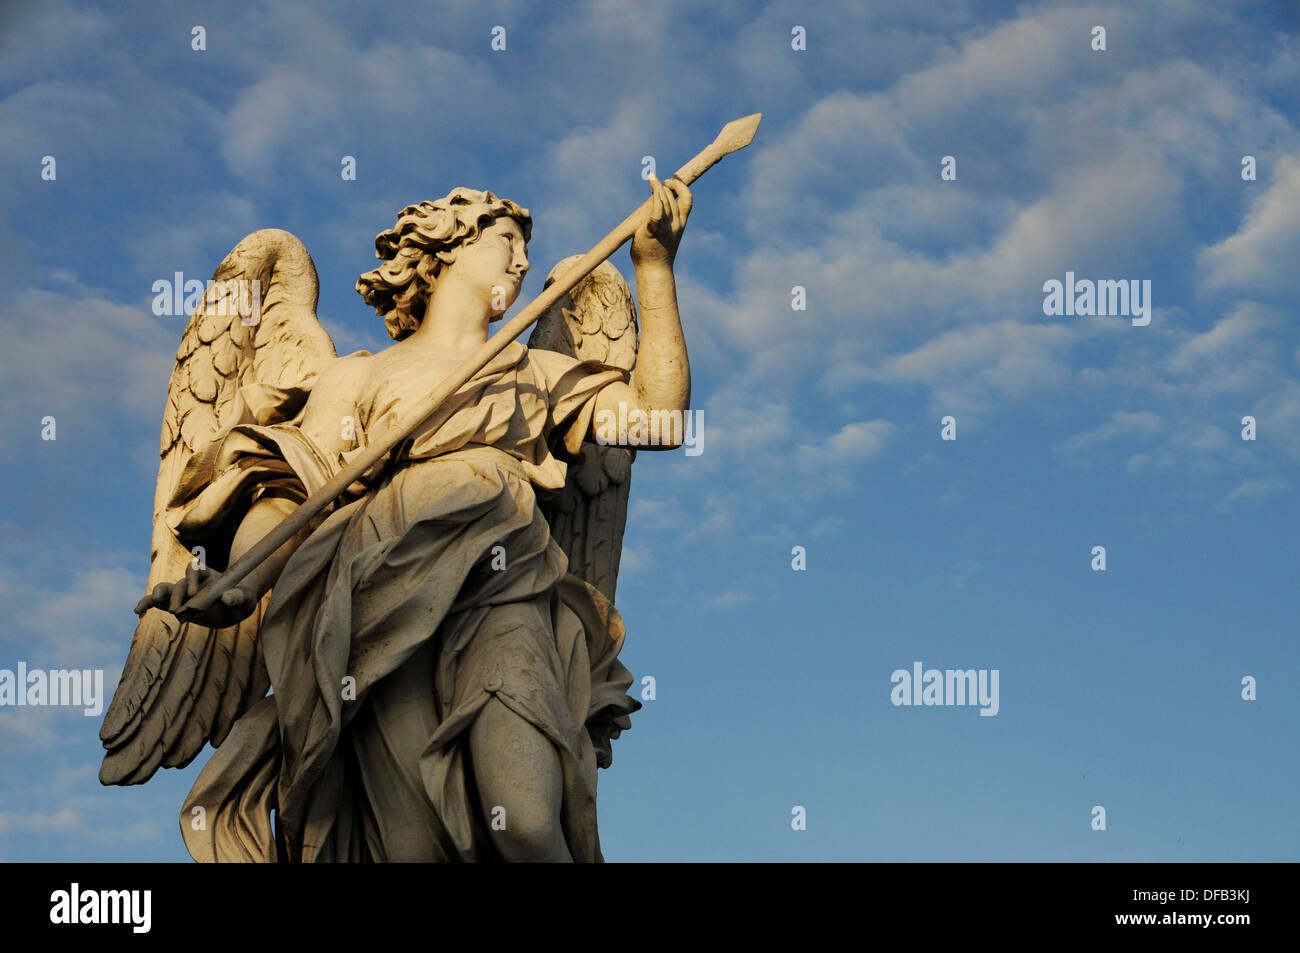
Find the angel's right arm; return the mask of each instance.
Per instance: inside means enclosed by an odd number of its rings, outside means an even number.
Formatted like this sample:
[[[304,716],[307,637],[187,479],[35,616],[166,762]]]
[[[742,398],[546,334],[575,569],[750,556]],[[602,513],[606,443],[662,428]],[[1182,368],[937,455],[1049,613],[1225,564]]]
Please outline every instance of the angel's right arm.
[[[246,617],[274,585],[294,552],[312,533],[315,523],[307,526],[249,572],[214,605],[200,613],[184,609],[184,603],[220,573],[208,567],[201,568],[192,563],[177,583],[161,582],[135,607],[138,615],[153,607],[162,608],[187,621],[197,621],[218,628],[232,625]],[[342,450],[351,449],[347,434],[355,430],[355,397],[361,377],[361,364],[355,356],[332,361],[321,371],[309,395],[298,428],[325,461],[337,461]],[[282,487],[271,485],[262,490],[240,520],[231,543],[227,565],[233,564],[296,510],[302,499]]]
[[[329,460],[337,462],[339,453],[355,448],[359,433],[363,429],[358,419],[357,398],[367,372],[370,355],[364,353],[336,359],[321,372],[308,397],[299,429]]]
[[[336,460],[341,452],[352,448],[354,441],[346,436],[357,431],[355,401],[361,379],[362,362],[354,357],[336,359],[321,372],[308,398],[299,429],[328,460]],[[231,564],[255,545],[296,509],[299,501],[272,488],[258,499],[248,510],[238,528],[231,545],[230,556]],[[238,586],[256,600],[272,588],[292,554],[311,533],[311,523],[245,577]]]
[[[296,509],[298,502],[283,496],[268,495],[261,498],[249,508],[238,528],[231,546],[230,563],[235,561],[269,533]],[[311,534],[308,526],[280,547],[274,554],[266,559],[241,580],[238,586],[254,603],[273,587],[296,548]]]

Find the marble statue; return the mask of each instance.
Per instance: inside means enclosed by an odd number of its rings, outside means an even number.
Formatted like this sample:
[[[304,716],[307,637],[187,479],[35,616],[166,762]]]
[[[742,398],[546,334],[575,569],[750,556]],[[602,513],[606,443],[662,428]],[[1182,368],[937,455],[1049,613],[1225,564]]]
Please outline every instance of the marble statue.
[[[487,334],[518,296],[529,262],[530,212],[492,193],[466,188],[405,208],[375,243],[379,265],[355,285],[397,343],[340,357],[316,317],[317,273],[304,244],[287,232],[268,228],[245,237],[221,263],[183,334],[164,409],[149,581],[127,663],[102,727],[104,784],[143,784],[161,767],[185,767],[210,743],[215,747],[181,810],[181,830],[189,853],[199,861],[601,861],[596,815],[597,768],[610,766],[613,742],[641,704],[627,693],[634,679],[618,658],[626,633],[613,601],[635,449],[672,449],[683,435],[667,427],[656,446],[611,444],[595,432],[602,413],[686,413],[692,384],[673,277],[674,258],[693,204],[688,182],[753,136],[755,116],[745,138],[663,182],[650,178],[650,199],[627,220],[640,320],[628,285],[607,259],[616,237],[552,270],[529,345]]]

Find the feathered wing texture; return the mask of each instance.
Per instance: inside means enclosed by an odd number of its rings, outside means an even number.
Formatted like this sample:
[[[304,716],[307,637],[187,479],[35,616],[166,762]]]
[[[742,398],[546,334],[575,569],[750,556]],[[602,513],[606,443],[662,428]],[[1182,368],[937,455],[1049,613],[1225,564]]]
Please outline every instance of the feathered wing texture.
[[[180,543],[165,521],[165,512],[188,461],[223,429],[242,422],[269,424],[294,416],[323,367],[335,357],[333,343],[315,316],[319,279],[304,244],[288,232],[270,228],[249,234],[220,264],[185,329],[170,383],[162,425],[148,586],[181,580],[194,555]],[[107,750],[99,777],[103,784],[143,784],[161,767],[182,767],[190,763],[208,741],[219,746],[237,718],[270,688],[258,632],[269,594],[250,617],[238,625],[218,630],[180,621],[168,613],[151,608],[138,623],[123,673],[99,734]]]
[[[569,556],[570,571],[594,586],[613,603],[614,599],[630,490],[631,467],[635,451],[584,442],[580,462],[569,467],[565,488],[542,504],[554,537]],[[597,360],[632,372],[635,364],[638,340],[636,313],[630,289],[617,268],[606,260],[540,317],[528,346],[556,351],[581,360]],[[575,255],[558,263],[547,278],[547,286],[580,258]]]

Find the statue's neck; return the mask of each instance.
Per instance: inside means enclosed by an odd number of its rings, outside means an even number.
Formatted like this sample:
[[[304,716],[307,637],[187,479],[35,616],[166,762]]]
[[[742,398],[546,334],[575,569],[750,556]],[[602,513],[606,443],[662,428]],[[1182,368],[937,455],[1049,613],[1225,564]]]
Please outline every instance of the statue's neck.
[[[487,341],[492,314],[488,303],[478,302],[453,285],[437,287],[427,305],[425,315],[418,329],[406,341],[414,349],[427,349],[443,354],[472,352]]]

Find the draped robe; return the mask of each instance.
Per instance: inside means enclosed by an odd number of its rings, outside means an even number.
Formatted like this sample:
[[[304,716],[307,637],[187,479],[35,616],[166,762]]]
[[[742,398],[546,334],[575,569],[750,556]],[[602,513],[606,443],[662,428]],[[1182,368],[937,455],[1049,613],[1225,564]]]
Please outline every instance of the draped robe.
[[[553,742],[564,774],[560,826],[575,861],[601,861],[595,806],[597,767],[609,764],[609,744],[641,704],[626,694],[633,677],[617,658],[624,638],[623,620],[603,594],[572,573],[539,508],[535,491],[557,491],[589,430],[598,390],[629,373],[513,342],[450,398],[426,425],[353,486],[294,552],[271,591],[259,632],[273,691],[242,715],[201,772],[182,810],[181,827],[189,853],[202,861],[483,861],[499,859],[475,787],[467,733],[480,709],[494,696]],[[220,555],[247,507],[267,492],[305,499],[395,421],[403,422],[436,382],[414,364],[370,383],[355,403],[356,446],[331,457],[300,430],[301,412],[287,423],[232,425],[190,461],[168,508],[168,521],[185,545],[203,543]]]

